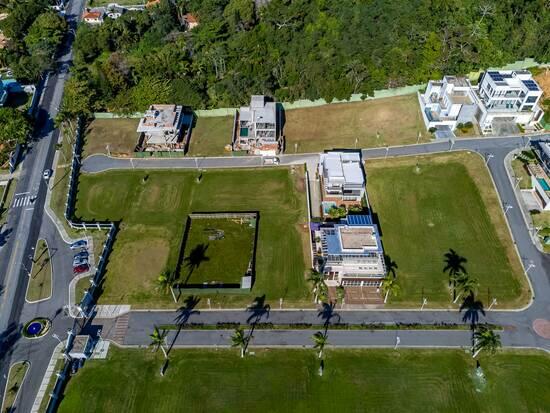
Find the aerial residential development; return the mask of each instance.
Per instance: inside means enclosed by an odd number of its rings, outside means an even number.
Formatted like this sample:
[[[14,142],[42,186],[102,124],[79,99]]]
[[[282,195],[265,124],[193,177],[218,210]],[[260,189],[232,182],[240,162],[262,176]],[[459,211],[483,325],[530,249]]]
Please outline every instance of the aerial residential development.
[[[547,412],[550,402],[550,58],[547,36],[550,10],[544,2],[410,1],[164,0],[111,2],[100,0],[0,1],[0,383],[2,412],[332,412]]]

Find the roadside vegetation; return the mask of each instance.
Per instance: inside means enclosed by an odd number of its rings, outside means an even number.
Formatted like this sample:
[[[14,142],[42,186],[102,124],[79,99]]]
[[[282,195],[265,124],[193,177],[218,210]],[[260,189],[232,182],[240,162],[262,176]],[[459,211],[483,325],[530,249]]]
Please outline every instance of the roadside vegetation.
[[[482,159],[475,154],[463,152],[455,154],[443,154],[381,160],[367,161],[366,166],[369,199],[375,216],[379,221],[383,244],[391,272],[395,274],[400,291],[388,299],[388,305],[395,307],[420,307],[425,297],[428,307],[451,307],[463,304],[464,299],[469,297],[472,290],[486,307],[496,298],[499,308],[523,306],[527,303],[531,294],[505,221],[495,189]]]
[[[158,291],[156,285],[158,278],[165,270],[173,271],[177,263],[186,219],[189,212],[259,211],[259,235],[256,260],[256,279],[252,292],[236,296],[222,293],[202,294],[201,306],[206,305],[206,298],[210,298],[212,306],[242,306],[251,302],[254,297],[264,295],[268,301],[277,301],[282,297],[285,303],[300,305],[310,304],[304,273],[309,259],[304,174],[303,168],[280,168],[248,170],[210,170],[199,173],[195,171],[118,171],[89,175],[83,174],[80,178],[76,215],[87,221],[94,220],[122,221],[107,268],[104,290],[98,301],[106,304],[127,303],[139,308],[174,306],[171,294]],[[205,256],[211,254],[207,249]]]
[[[293,2],[273,0],[257,8],[254,1],[230,0],[213,1],[195,0],[164,0],[143,12],[130,12],[115,20],[108,20],[98,26],[80,25],[76,34],[74,76],[68,81],[64,111],[74,114],[105,110],[128,113],[143,110],[150,104],[176,102],[196,108],[233,107],[249,102],[250,95],[261,91],[281,101],[294,101],[300,99],[346,99],[353,93],[372,94],[373,90],[422,83],[447,73],[465,74],[480,67],[497,66],[529,56],[547,62],[547,44],[536,35],[543,32],[550,18],[550,11],[535,2],[527,2],[519,7],[511,3],[480,4],[473,0],[465,0],[458,9],[453,5],[437,5],[400,0],[391,3],[381,0],[349,6],[346,2],[331,0],[320,3],[312,0]],[[185,13],[192,13],[198,18],[199,26],[186,32]],[[394,122],[401,122],[397,114]]]
[[[50,297],[52,293],[52,272],[51,255],[46,242],[44,239],[39,239],[37,242],[32,263],[32,268],[26,295],[26,299],[31,302],[42,300]]]
[[[488,352],[481,353],[479,359],[485,383],[479,383],[475,373],[476,363],[469,352],[461,350],[340,350],[330,349],[330,334],[316,350],[256,349],[242,358],[240,341],[236,340],[235,349],[213,350],[172,350],[169,366],[163,378],[159,374],[159,366],[165,361],[161,351],[110,348],[107,360],[91,360],[85,368],[70,380],[60,407],[59,412],[149,412],[161,405],[168,411],[176,411],[185,405],[186,411],[292,412],[375,411],[410,412],[441,411],[449,412],[505,411],[544,411],[550,403],[550,396],[546,390],[550,384],[550,361],[547,353],[531,351],[500,351],[493,355]],[[323,355],[323,377],[319,376],[319,351]],[[193,379],[189,379],[190,372],[194,372]]]

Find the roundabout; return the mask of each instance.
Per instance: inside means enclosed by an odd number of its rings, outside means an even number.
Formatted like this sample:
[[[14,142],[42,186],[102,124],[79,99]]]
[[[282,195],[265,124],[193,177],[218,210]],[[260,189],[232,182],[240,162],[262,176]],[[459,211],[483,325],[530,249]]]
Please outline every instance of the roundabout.
[[[48,332],[51,326],[51,322],[49,319],[42,317],[38,317],[29,321],[24,325],[22,333],[23,336],[28,339],[36,339],[45,336]]]

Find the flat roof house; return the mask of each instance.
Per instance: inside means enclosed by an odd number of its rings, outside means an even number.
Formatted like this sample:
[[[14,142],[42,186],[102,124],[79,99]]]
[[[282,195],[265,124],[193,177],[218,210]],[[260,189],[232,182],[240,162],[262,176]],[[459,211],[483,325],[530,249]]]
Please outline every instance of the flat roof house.
[[[543,92],[534,79],[529,71],[509,71],[488,71],[483,74],[476,91],[480,99],[480,105],[481,115],[479,121],[481,129],[484,133],[489,133],[494,131],[496,124],[504,122],[529,126],[539,121],[543,115],[543,111],[538,105]]]
[[[360,153],[354,152],[328,152],[320,155],[319,168],[318,172],[322,182],[321,183],[323,190],[323,199],[327,201],[343,201],[360,202],[365,195],[365,176],[362,166]]]
[[[250,107],[241,107],[237,112],[235,116],[235,127],[233,145],[233,150],[243,150],[254,154],[266,156],[273,156],[277,154],[280,149],[279,128],[279,121],[276,103],[269,101],[266,96],[258,95],[252,95]]]
[[[422,114],[427,129],[434,128],[443,129],[448,128],[452,131],[455,130],[458,123],[477,122],[475,116],[478,109],[472,87],[468,79],[452,76],[445,76],[442,81],[429,81],[428,85],[424,94],[418,94]]]
[[[140,121],[137,130],[140,135],[138,143],[138,147],[145,151],[183,151],[184,147],[182,140],[183,107],[173,104],[163,104],[161,105],[151,105]]]
[[[325,223],[315,232],[316,238],[320,239],[321,249],[320,272],[326,275],[326,282],[328,286],[380,286],[382,281],[386,274],[383,249],[378,228],[373,222],[371,215],[349,215],[345,218],[341,219],[339,223]]]

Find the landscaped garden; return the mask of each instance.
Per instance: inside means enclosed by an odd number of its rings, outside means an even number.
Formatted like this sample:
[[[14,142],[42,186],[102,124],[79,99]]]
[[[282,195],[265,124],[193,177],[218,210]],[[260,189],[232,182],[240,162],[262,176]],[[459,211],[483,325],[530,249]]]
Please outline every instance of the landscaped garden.
[[[173,411],[204,412],[350,412],[384,411],[391,412],[478,412],[482,411],[509,412],[543,412],[550,404],[550,359],[546,353],[530,351],[500,351],[496,355],[479,357],[486,384],[480,387],[475,375],[476,364],[469,351],[457,350],[326,350],[324,376],[318,376],[319,360],[314,350],[253,350],[255,354],[241,360],[237,350],[176,350],[171,352],[169,366],[164,377],[158,375],[163,355],[145,350],[124,350],[111,346],[107,360],[92,360],[75,376],[70,379],[59,412],[128,412]]]
[[[385,252],[394,264],[400,291],[398,296],[390,298],[389,305],[396,307],[420,307],[425,297],[428,307],[450,307],[452,299],[449,284],[449,273],[443,271],[446,264],[444,255],[454,250],[457,256],[468,260],[461,263],[471,278],[477,280],[477,296],[487,307],[495,297],[498,302],[498,308],[523,306],[527,303],[531,294],[500,206],[500,202],[483,161],[477,154],[463,152],[458,154],[444,154],[383,160],[366,161],[367,190],[373,211],[378,218]]]
[[[241,282],[241,278],[245,276],[253,258],[257,218],[220,218],[212,217],[207,218],[189,217],[190,226],[183,250],[180,275],[180,282],[182,286],[196,287],[204,284],[229,285],[238,288]]]
[[[251,302],[254,297],[265,294],[268,301],[277,301],[282,297],[286,303],[297,305],[311,304],[310,296],[304,274],[309,265],[309,252],[304,175],[303,168],[279,168],[275,169],[237,170],[210,170],[203,172],[199,181],[197,171],[116,171],[90,175],[81,175],[77,202],[76,215],[88,221],[92,219],[122,221],[107,267],[104,291],[99,300],[100,304],[130,303],[135,307],[150,308],[175,305],[170,294],[159,292],[156,286],[158,276],[165,270],[174,270],[178,260],[187,215],[192,212],[259,211],[260,218],[256,257],[256,277],[254,287],[249,294],[234,296],[219,294],[210,295],[212,305],[241,306]]]

